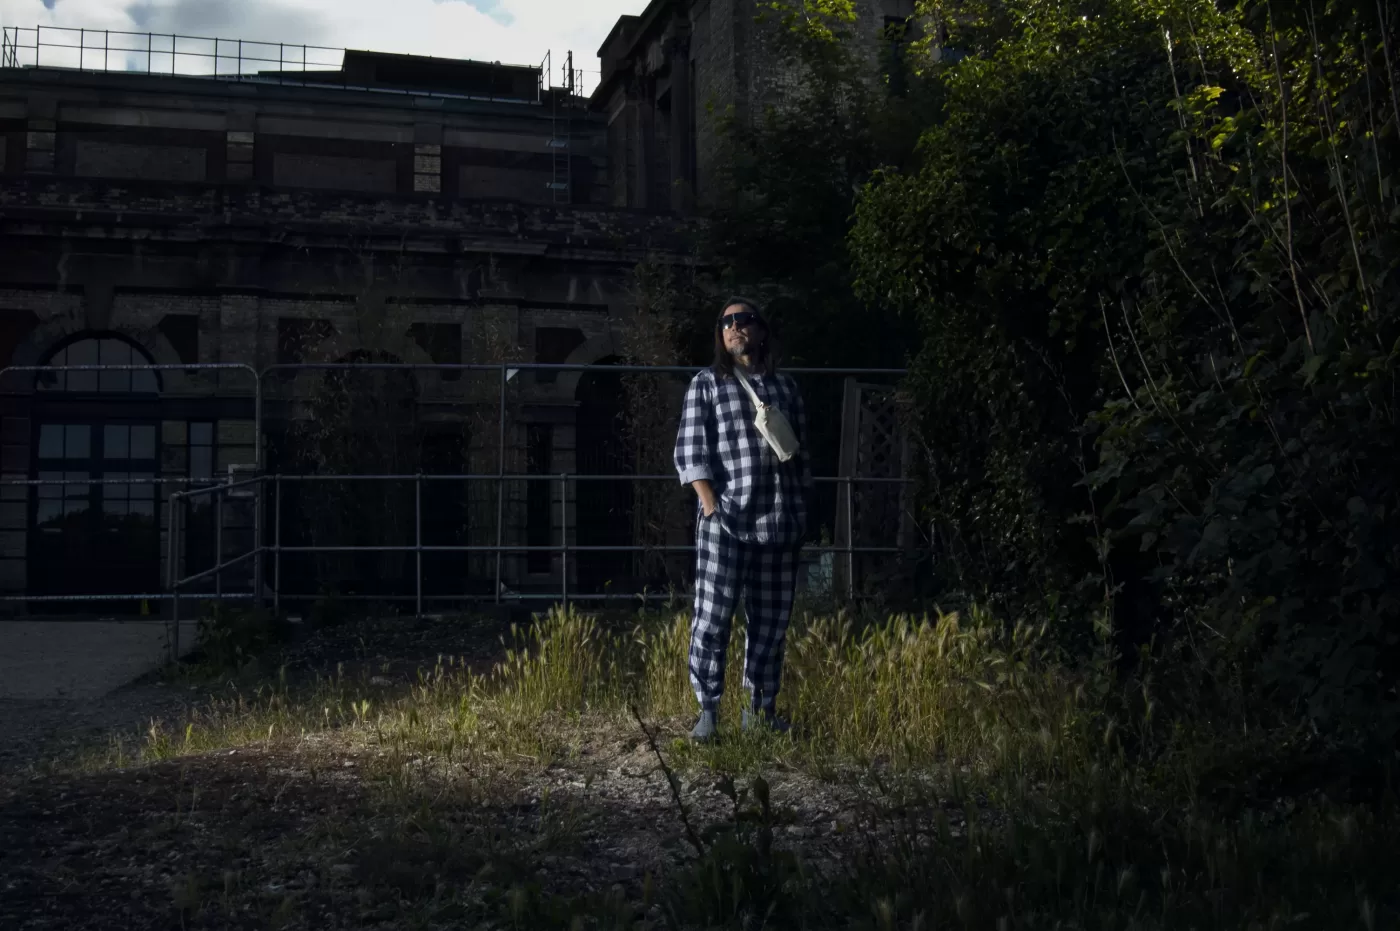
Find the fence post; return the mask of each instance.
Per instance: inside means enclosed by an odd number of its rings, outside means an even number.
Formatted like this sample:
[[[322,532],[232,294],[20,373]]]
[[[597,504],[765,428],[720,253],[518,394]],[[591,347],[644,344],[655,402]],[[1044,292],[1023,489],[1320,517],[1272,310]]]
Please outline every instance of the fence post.
[[[568,474],[564,472],[561,476],[561,565],[563,606],[566,611],[569,603],[569,586],[568,537],[569,525],[567,511],[567,488]]]
[[[415,532],[416,592],[416,617],[421,619],[424,615],[423,608],[423,571],[422,560],[423,552],[422,529],[422,491],[423,477],[421,471],[415,477]]]
[[[265,497],[265,487],[261,476],[256,475],[256,464],[255,466],[255,482],[253,486],[253,550],[255,554],[253,561],[253,604],[255,609],[262,609],[264,602],[263,530]],[[260,437],[255,436],[255,443],[260,443]]]
[[[501,604],[502,574],[502,552],[501,548],[504,544],[503,528],[504,512],[504,502],[503,493],[505,477],[505,424],[507,379],[506,374],[506,367],[503,362],[499,367],[498,461],[496,544],[495,602]]]
[[[281,477],[279,473],[274,478],[274,574],[273,597],[274,615],[280,616],[281,560],[281,522],[282,506]]]
[[[853,476],[847,475],[846,480],[846,512],[847,537],[846,542],[847,582],[847,595],[848,601],[854,601],[854,534],[853,511]]]
[[[172,617],[172,632],[171,641],[172,662],[178,662],[180,642],[180,551],[180,506],[182,499],[178,491],[171,497],[170,512],[168,520],[170,527],[172,556],[171,561]]]
[[[214,498],[216,531],[215,574],[216,596],[221,608],[223,591],[222,574],[222,558],[224,550],[223,543],[223,491],[215,491]]]

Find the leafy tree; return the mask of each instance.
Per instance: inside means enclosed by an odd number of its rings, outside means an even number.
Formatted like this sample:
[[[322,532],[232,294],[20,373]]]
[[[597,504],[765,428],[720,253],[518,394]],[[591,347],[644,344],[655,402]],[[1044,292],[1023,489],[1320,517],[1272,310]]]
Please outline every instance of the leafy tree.
[[[1125,648],[1160,637],[1191,646],[1223,675],[1245,675],[1276,708],[1304,712],[1316,725],[1396,734],[1397,572],[1395,429],[1397,150],[1400,104],[1395,17],[1384,6],[1356,0],[1300,5],[1247,0],[970,0],[956,4],[928,1],[921,12],[942,22],[965,59],[926,70],[940,109],[923,128],[914,165],[877,170],[858,203],[852,239],[857,295],[916,319],[923,335],[914,378],[930,460],[927,508],[953,535],[952,559],[966,584],[1001,597],[1015,610],[1074,619],[1109,606]],[[1062,625],[1070,643],[1089,625]]]

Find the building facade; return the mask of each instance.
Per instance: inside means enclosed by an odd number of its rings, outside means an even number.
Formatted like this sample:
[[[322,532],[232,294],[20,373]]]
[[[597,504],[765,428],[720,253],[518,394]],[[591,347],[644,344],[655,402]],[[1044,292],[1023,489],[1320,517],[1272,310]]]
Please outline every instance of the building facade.
[[[762,0],[653,0],[639,16],[622,16],[599,50],[602,80],[592,96],[594,108],[606,116],[610,203],[619,206],[683,212],[713,204],[722,196],[722,122],[729,116],[744,123],[799,89],[797,78],[774,52],[777,22]],[[873,79],[880,77],[881,55],[892,42],[908,42],[918,34],[914,0],[856,0],[851,36]]]
[[[120,70],[44,64],[41,37],[8,30],[0,78],[0,366],[160,365],[160,371],[8,372],[0,377],[0,613],[160,610],[140,600],[61,602],[47,598],[161,593],[172,567],[183,577],[249,549],[259,521],[264,544],[285,550],[262,570],[285,593],[409,597],[419,576],[429,597],[625,586],[627,559],[582,552],[568,562],[543,547],[628,544],[628,493],[621,483],[581,483],[569,496],[553,481],[483,481],[433,481],[330,491],[305,481],[266,482],[259,497],[189,506],[177,540],[169,538],[171,493],[251,474],[617,474],[631,468],[617,428],[620,380],[581,372],[512,372],[502,389],[500,373],[426,368],[470,363],[602,363],[618,360],[619,331],[631,315],[630,279],[638,261],[694,262],[698,212],[715,187],[717,113],[759,106],[781,83],[765,62],[754,0],[654,0],[640,16],[622,17],[600,52],[603,79],[590,100],[550,84],[540,69],[348,51],[333,69],[238,66],[231,75],[163,73],[159,62]],[[540,548],[511,554],[403,551],[410,546],[484,546],[498,543]],[[309,556],[298,545],[397,546],[389,552]],[[869,32],[899,11],[900,0],[864,0]],[[350,363],[414,363],[425,368],[350,372],[305,366]],[[248,562],[221,582],[248,590]]]

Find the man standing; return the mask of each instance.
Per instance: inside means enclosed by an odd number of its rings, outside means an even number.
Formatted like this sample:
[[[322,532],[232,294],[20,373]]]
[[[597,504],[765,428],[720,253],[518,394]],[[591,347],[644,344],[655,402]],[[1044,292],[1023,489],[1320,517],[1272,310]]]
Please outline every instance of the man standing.
[[[807,522],[807,497],[812,487],[805,406],[794,380],[777,373],[767,326],[753,301],[732,297],[716,323],[714,364],[693,377],[686,394],[674,459],[681,483],[693,486],[698,494],[696,589],[689,655],[689,675],[702,711],[690,736],[701,742],[717,737],[718,709],[723,690],[726,654],[734,611],[742,592],[747,625],[744,684],[751,696],[741,724],[746,729],[759,724],[786,731],[789,725],[775,714],[785,639],[794,596],[799,551]],[[781,412],[796,429],[799,451],[783,463],[754,425],[756,411],[744,379],[760,402]]]

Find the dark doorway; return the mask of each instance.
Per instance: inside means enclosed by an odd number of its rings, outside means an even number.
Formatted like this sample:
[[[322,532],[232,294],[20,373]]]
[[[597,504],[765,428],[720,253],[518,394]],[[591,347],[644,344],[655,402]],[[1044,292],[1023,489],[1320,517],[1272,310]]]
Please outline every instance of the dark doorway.
[[[412,550],[417,538],[418,510],[415,474],[420,470],[425,449],[418,413],[417,382],[410,371],[367,366],[401,364],[398,358],[384,352],[358,351],[337,360],[342,363],[365,363],[365,368],[332,369],[310,383],[297,417],[288,424],[275,457],[269,456],[269,464],[292,476],[351,476],[355,478],[304,480],[284,477],[281,482],[281,545],[310,546],[318,549],[313,553],[284,554],[282,561],[282,591],[294,595],[335,594],[360,598],[383,598],[408,603],[417,591],[417,559]],[[451,459],[451,448],[427,451]],[[432,539],[440,539],[439,528],[425,529]],[[425,494],[422,505],[429,507],[431,497]]]
[[[632,492],[633,458],[624,433],[625,392],[622,374],[595,369],[584,372],[577,387],[577,472],[581,475],[606,475],[629,476],[623,479],[577,481],[574,496],[578,524],[576,534],[578,546],[631,546],[633,541],[633,496]],[[633,553],[625,551],[580,551],[577,555],[577,577],[580,593],[628,592],[633,582]],[[609,356],[599,364],[613,364],[617,358]]]
[[[425,480],[422,488],[423,546],[470,546],[468,515],[469,481],[463,478]],[[470,580],[468,552],[435,552],[423,553],[423,588],[426,595],[435,596],[433,607],[445,604],[439,598],[480,592],[481,587]],[[422,438],[421,468],[425,475],[461,476],[469,472],[468,461],[469,437],[466,424],[426,434]]]
[[[30,499],[28,554],[28,591],[34,595],[112,595],[157,593],[161,590],[158,516],[159,422],[151,402],[160,392],[156,373],[149,371],[42,372],[36,377],[31,475],[37,480],[63,483],[34,486]],[[58,366],[151,364],[144,352],[117,336],[81,337],[56,351],[45,364]],[[33,610],[45,613],[139,613],[140,601],[104,601],[34,602]]]

